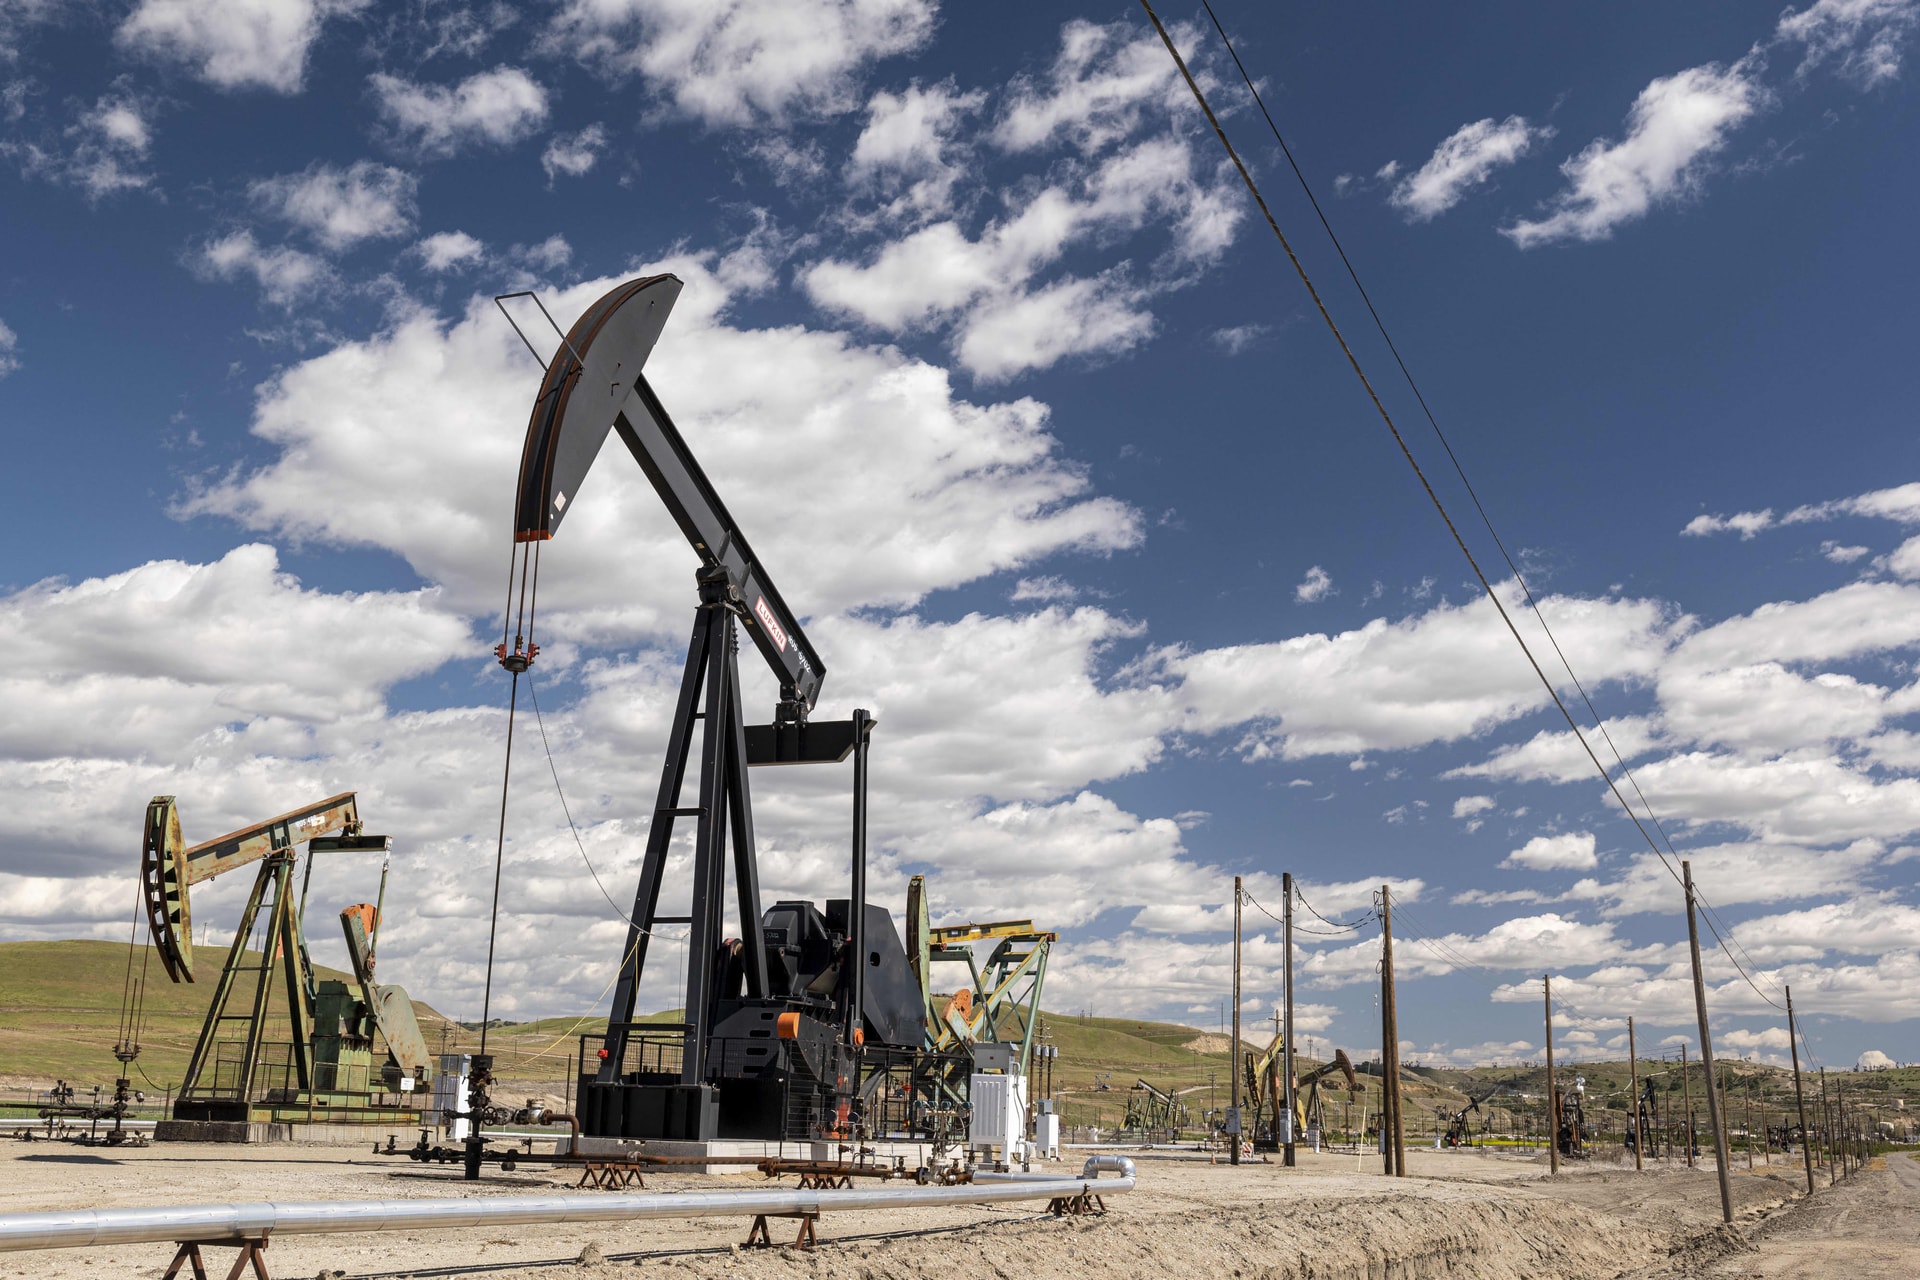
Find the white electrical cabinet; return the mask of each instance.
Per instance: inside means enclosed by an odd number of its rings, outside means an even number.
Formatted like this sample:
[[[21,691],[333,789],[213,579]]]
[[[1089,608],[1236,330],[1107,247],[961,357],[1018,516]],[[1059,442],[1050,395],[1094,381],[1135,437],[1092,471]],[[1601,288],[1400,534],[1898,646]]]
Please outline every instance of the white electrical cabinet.
[[[1002,1159],[1011,1163],[1025,1139],[1027,1101],[1025,1076],[1005,1074],[975,1074],[970,1077],[969,1092],[971,1111],[969,1131],[969,1148],[998,1148]]]
[[[1060,1159],[1060,1115],[1048,1113],[1036,1116],[1036,1133],[1035,1144],[1039,1157],[1047,1159]]]
[[[445,1139],[451,1142],[464,1141],[469,1135],[469,1123],[465,1118],[447,1120],[444,1113],[450,1111],[465,1111],[471,1067],[471,1054],[446,1053],[440,1055],[434,1083],[432,1122],[445,1127]]]

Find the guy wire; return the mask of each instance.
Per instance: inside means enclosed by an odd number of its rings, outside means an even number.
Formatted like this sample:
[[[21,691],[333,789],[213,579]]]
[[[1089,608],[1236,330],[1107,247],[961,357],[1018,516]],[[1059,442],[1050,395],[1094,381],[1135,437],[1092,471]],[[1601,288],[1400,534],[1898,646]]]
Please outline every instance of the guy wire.
[[[600,893],[624,923],[637,927],[634,917],[622,910],[606,889],[590,859],[573,818],[557,773],[557,767],[547,736],[534,682],[529,672],[529,691],[543,747],[554,781],[557,794],[578,851]],[[640,933],[653,936],[650,930],[640,929]]]

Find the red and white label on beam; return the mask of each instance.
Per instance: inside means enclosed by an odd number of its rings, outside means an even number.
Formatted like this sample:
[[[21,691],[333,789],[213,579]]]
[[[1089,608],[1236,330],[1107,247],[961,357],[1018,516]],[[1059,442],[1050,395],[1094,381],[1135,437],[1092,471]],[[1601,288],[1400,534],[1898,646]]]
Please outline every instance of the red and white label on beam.
[[[755,599],[754,612],[778,650],[783,653],[788,643],[788,637],[776,619],[773,611],[763,595]]]

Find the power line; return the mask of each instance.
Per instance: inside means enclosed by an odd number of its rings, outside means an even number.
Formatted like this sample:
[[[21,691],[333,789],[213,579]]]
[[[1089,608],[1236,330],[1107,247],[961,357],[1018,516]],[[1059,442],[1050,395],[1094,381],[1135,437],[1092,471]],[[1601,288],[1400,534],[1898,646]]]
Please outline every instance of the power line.
[[[1327,930],[1317,930],[1295,923],[1290,926],[1296,933],[1305,933],[1315,936],[1334,937],[1357,930],[1376,917],[1370,912],[1351,924],[1336,924],[1321,917],[1317,911],[1311,913],[1334,928]],[[1287,922],[1274,914],[1255,899],[1251,893],[1242,888],[1241,893],[1242,898],[1275,923],[1287,928]]]
[[[1490,516],[1392,338],[1304,175],[1209,1],[1202,3],[1396,363],[1517,584],[1620,769],[1667,848],[1663,852],[1596,753],[1514,623],[1371,384],[1225,132],[1149,0],[1142,0],[1143,7],[1215,132],[1374,405],[1484,589],[1591,762],[1640,834],[1676,883],[1681,879],[1667,855],[1674,852],[1672,843],[1540,609],[1538,601],[1492,523]],[[1710,922],[1709,927],[1736,969],[1763,1000],[1780,1008],[1754,981]]]
[[[1407,913],[1404,904],[1395,901],[1396,930],[1411,940],[1421,943],[1451,967],[1477,970],[1500,979],[1503,985],[1516,985],[1505,980],[1502,970],[1473,961],[1436,935],[1424,924]]]
[[[1377,917],[1373,911],[1369,910],[1349,923],[1334,922],[1328,919],[1314,908],[1305,898],[1297,878],[1294,882],[1294,896],[1296,901],[1318,920],[1334,929],[1341,931],[1348,931],[1360,928]]]
[[[1207,13],[1334,248],[1396,364],[1513,577],[1522,590],[1525,599],[1616,760],[1671,852],[1673,847],[1652,808],[1637,784],[1580,679],[1575,674],[1525,577],[1495,529],[1488,512],[1400,352],[1325,213],[1209,1],[1202,0]]]
[[[1202,110],[1283,249],[1319,313],[1386,427],[1502,620],[1515,639],[1541,683],[1625,811],[1671,874],[1679,878],[1605,769],[1521,633],[1398,428],[1265,201],[1249,170],[1231,143],[1201,89],[1148,0],[1140,0]]]

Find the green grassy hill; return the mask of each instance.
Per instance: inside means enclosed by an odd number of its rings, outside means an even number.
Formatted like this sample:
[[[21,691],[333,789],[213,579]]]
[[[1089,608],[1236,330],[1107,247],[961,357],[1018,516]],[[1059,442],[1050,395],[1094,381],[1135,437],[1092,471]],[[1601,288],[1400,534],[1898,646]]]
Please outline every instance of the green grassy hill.
[[[45,1086],[60,1077],[81,1086],[110,1085],[120,1068],[112,1056],[127,965],[126,946],[102,941],[0,943],[0,1086]],[[1232,1083],[1228,1038],[1179,1024],[1043,1013],[1041,1033],[1059,1050],[1052,1081],[1066,1123],[1116,1129],[1127,1111],[1128,1092],[1139,1078],[1182,1097],[1197,1128],[1206,1109],[1227,1106]],[[1403,1072],[1403,1109],[1410,1140],[1433,1133],[1439,1115],[1481,1100],[1476,1129],[1492,1114],[1497,1131],[1538,1125],[1547,1076],[1542,1066],[1456,1068],[1417,1066]],[[169,983],[156,960],[147,965],[148,992],[135,1085],[156,1093],[179,1080],[200,1029],[223,954],[201,952],[199,982],[190,986]],[[488,1035],[505,1095],[550,1093],[563,1098],[579,1035],[600,1033],[605,1020],[560,1017],[522,1023],[495,1023]],[[1563,1088],[1577,1075],[1586,1079],[1590,1115],[1617,1133],[1625,1119],[1629,1072],[1625,1061],[1571,1063],[1560,1070]],[[1742,1124],[1748,1084],[1774,1124],[1791,1099],[1791,1074],[1775,1068],[1722,1060],[1734,1125]],[[1920,1067],[1870,1073],[1828,1072],[1829,1087],[1897,1115],[1896,1099],[1920,1107]],[[478,1047],[479,1029],[453,1022],[416,1000],[421,1028],[436,1051],[471,1051]],[[1639,1066],[1676,1115],[1684,1115],[1686,1100],[1676,1062],[1644,1061]],[[1346,1101],[1353,1116],[1378,1110],[1379,1080],[1361,1063],[1363,1093]],[[1704,1115],[1697,1062],[1690,1077],[1693,1105]],[[1265,1048],[1265,1035],[1242,1043],[1249,1052]],[[650,1015],[653,1020],[678,1021],[678,1010]],[[1319,1064],[1302,1056],[1302,1072]],[[322,977],[346,978],[322,968]]]
[[[128,972],[128,948],[122,943],[82,941],[0,943],[0,1083],[44,1085],[59,1077],[77,1085],[111,1084],[121,1069],[112,1052],[121,1026],[122,993]],[[195,984],[172,984],[156,957],[135,952],[132,970],[137,980],[145,957],[146,991],[139,1057],[131,1074],[137,1087],[162,1090],[181,1079],[204,1020],[226,953],[202,947],[196,953]],[[282,1010],[280,1019],[269,1019],[269,1039],[286,1037],[283,978],[276,971],[269,1007]],[[415,1013],[431,1044],[448,1020],[416,1000]],[[254,990],[253,975],[239,977],[231,1010],[246,1008]],[[316,965],[318,977],[352,982],[350,975]]]

